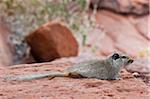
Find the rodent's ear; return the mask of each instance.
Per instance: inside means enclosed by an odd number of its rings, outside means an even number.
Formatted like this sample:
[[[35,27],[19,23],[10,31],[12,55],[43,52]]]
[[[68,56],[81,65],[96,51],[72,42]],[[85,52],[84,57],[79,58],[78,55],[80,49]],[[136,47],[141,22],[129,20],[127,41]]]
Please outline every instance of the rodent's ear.
[[[115,60],[121,57],[120,56],[118,53],[114,53],[112,56],[113,57],[111,58]]]
[[[121,58],[122,58],[124,59],[129,57],[125,56],[121,56]]]
[[[120,57],[123,59],[129,59],[129,57],[124,55]]]

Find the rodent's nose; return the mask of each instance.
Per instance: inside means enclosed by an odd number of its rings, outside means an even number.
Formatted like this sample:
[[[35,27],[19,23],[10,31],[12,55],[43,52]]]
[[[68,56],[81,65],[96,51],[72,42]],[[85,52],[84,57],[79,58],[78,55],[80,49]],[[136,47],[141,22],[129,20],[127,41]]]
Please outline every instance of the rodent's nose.
[[[135,60],[131,59],[127,62],[129,63],[133,63],[134,61]]]

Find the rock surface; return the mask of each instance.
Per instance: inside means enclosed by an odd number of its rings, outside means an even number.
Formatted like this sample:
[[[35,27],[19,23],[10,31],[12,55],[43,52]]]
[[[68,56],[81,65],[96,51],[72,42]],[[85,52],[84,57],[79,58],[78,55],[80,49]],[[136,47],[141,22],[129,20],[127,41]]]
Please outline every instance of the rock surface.
[[[126,14],[131,14],[144,15],[149,13],[149,0],[91,0],[90,7],[93,8],[94,8],[94,5],[97,5],[97,8],[102,9],[106,9],[116,12]]]
[[[3,80],[3,77],[5,77],[9,75],[17,75],[26,74],[41,73],[46,72],[52,70],[63,70],[71,65],[73,61],[67,62],[66,62],[62,59],[63,60],[58,60],[51,63],[33,64],[28,64],[30,65],[25,64],[6,68],[0,68],[0,85],[1,83],[0,90],[0,98],[5,99],[34,99],[48,98],[49,99],[94,99],[101,98],[99,99],[106,98],[112,98],[127,99],[125,98],[134,99],[147,99],[150,97],[148,94],[148,87],[139,79],[134,78],[130,73],[128,73],[124,70],[122,70],[121,74],[122,80],[109,81],[105,80],[91,79],[87,79],[85,78],[81,79],[65,78],[57,77],[51,80],[47,78],[29,81],[7,81]],[[78,60],[73,58],[72,60]]]
[[[37,62],[40,62],[51,61],[57,58],[63,57],[76,56],[78,53],[78,44],[76,40],[73,36],[71,32],[66,26],[59,23],[50,23],[52,22],[48,23],[39,28],[27,36],[26,39],[28,44],[31,48],[31,53]]]
[[[149,28],[150,24],[149,19],[150,21],[150,16],[144,16],[142,17],[129,17],[131,23],[134,25],[138,32],[148,40],[150,40],[150,33]]]
[[[115,14],[109,11],[107,11],[101,10],[103,11],[98,11],[96,15],[97,25],[98,23],[100,27],[103,28],[104,31],[96,31],[98,32],[93,31],[91,34],[89,31],[88,37],[89,35],[89,39],[88,43],[92,45],[94,44],[99,48],[99,52],[104,54],[107,55],[112,52],[117,51],[118,51],[129,54],[133,56],[138,56],[139,52],[145,49],[147,49],[150,43],[149,37],[147,36],[148,32],[146,29],[147,29],[148,22],[144,21],[143,24],[144,25],[138,25],[138,20],[140,23],[140,20],[147,20],[147,16],[142,17],[134,19],[133,16],[125,16],[117,14]],[[146,28],[141,28],[144,27]],[[100,36],[97,36],[98,35]]]
[[[5,66],[12,65],[13,61],[13,56],[12,55],[13,49],[10,43],[9,39],[10,35],[10,31],[4,23],[0,22],[0,66]]]

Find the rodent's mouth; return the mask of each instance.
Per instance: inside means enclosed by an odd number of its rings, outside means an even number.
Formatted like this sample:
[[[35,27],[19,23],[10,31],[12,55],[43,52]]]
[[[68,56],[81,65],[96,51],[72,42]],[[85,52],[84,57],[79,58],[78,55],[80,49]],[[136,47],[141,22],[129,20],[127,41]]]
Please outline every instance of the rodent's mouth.
[[[129,63],[133,63],[134,61],[135,60],[131,59],[127,62]]]

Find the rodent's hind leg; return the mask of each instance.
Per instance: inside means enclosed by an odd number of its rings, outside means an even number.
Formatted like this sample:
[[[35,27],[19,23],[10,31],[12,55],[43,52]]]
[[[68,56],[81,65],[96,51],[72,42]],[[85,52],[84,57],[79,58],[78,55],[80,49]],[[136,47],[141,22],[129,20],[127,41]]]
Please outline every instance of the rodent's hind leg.
[[[64,75],[64,77],[77,78],[85,78],[83,76],[75,72],[65,72]],[[49,77],[49,80],[51,80],[56,77]]]
[[[70,72],[69,74],[68,72],[68,77],[75,78],[84,78],[82,75],[75,72]]]
[[[49,80],[51,80],[56,77],[48,77]]]

